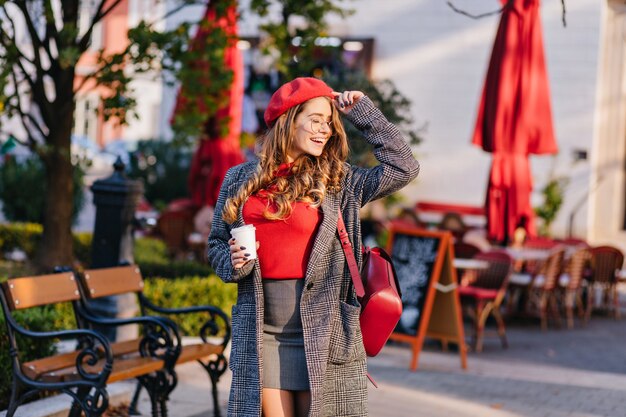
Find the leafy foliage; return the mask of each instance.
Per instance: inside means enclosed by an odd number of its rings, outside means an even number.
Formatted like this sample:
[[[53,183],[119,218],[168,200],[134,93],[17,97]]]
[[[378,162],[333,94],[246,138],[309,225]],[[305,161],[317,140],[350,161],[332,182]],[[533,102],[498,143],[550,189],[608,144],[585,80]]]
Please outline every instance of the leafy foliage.
[[[563,196],[569,179],[563,178],[552,178],[541,191],[544,198],[544,201],[542,205],[535,208],[536,215],[543,220],[543,224],[540,227],[539,234],[543,236],[551,236],[550,226],[556,218],[563,203]]]
[[[390,122],[397,126],[411,145],[418,145],[421,141],[420,135],[425,128],[415,129],[413,117],[410,110],[411,101],[399,92],[391,80],[373,81],[369,79],[362,72],[351,73],[345,72],[337,77],[326,73],[324,78],[326,82],[338,91],[349,90],[359,90],[365,93],[381,111]],[[373,148],[364,140],[361,132],[349,123],[345,123],[345,128],[350,142],[351,162],[363,166],[370,166],[378,164],[371,150]]]
[[[196,276],[207,277],[213,273],[212,268],[206,264],[197,262],[180,260],[172,261],[168,253],[166,245],[162,240],[153,238],[143,238],[135,240],[134,255],[134,260],[140,267],[143,275],[149,277],[175,278],[183,276]]]
[[[18,161],[14,158],[8,158],[0,167],[0,199],[3,203],[2,209],[5,216],[9,221],[42,223],[44,214],[46,176],[46,170],[40,159],[34,158],[29,158],[23,161]],[[86,162],[78,162],[74,167],[72,179],[74,185],[73,190],[73,204],[72,219],[75,221],[85,202],[83,187],[83,180]]]
[[[230,317],[231,307],[235,304],[237,296],[237,286],[224,284],[215,274],[207,277],[195,276],[180,277],[176,279],[154,278],[147,279],[144,292],[151,301],[158,305],[172,307],[181,307],[210,304],[220,308]],[[177,322],[181,329],[181,334],[189,336],[197,336],[202,325],[207,318],[206,314],[199,313],[179,316],[170,316]]]
[[[192,150],[186,146],[175,146],[170,142],[159,140],[147,140],[138,142],[136,151],[131,154],[128,176],[135,179],[141,179],[144,184],[144,194],[147,200],[160,209],[165,207],[167,203],[175,199],[187,196],[187,179],[189,171]]]
[[[290,79],[310,73],[314,63],[314,52],[316,48],[315,40],[319,37],[327,35],[327,17],[334,14],[344,18],[354,12],[338,5],[347,0],[328,0],[308,1],[304,2],[299,0],[251,0],[250,9],[261,17],[267,17],[271,6],[280,8],[280,20],[267,22],[261,25],[260,29],[268,35],[264,45],[264,52],[277,58],[276,66],[278,71]],[[291,18],[296,16],[304,19],[304,24],[289,30]]]

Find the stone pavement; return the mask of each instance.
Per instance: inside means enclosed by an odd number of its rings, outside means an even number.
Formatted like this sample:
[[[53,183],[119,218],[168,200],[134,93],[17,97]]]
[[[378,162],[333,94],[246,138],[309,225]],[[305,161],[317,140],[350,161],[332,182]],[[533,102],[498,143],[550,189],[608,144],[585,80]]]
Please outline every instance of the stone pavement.
[[[619,321],[604,317],[593,317],[587,328],[540,330],[538,323],[510,324],[507,330],[510,347],[505,350],[501,348],[497,338],[487,336],[483,353],[468,353],[468,370],[462,371],[459,356],[456,352],[441,352],[434,342],[427,343],[421,354],[417,372],[409,372],[410,350],[407,346],[393,345],[386,346],[378,357],[369,359],[369,371],[379,384],[378,390],[370,386],[369,406],[371,417],[455,416],[464,417],[510,417],[523,416],[542,417],[589,416],[626,417],[626,317]],[[169,403],[170,417],[208,417],[213,415],[208,378],[198,364],[188,364],[179,368],[179,383]],[[230,381],[228,372],[220,384],[220,400],[225,411]],[[145,394],[140,407],[143,415],[151,415]]]

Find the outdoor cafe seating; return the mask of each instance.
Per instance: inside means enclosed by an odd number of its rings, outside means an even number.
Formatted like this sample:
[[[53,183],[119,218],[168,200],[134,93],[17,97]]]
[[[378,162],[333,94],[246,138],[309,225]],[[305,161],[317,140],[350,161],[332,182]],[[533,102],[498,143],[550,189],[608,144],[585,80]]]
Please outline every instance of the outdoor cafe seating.
[[[469,276],[467,284],[459,286],[459,293],[463,307],[467,307],[473,322],[472,345],[475,352],[482,352],[484,334],[486,321],[490,316],[494,318],[497,324],[497,331],[503,347],[508,347],[504,320],[500,310],[501,305],[506,295],[507,285],[512,269],[513,261],[510,255],[503,251],[490,251],[476,254],[473,259],[487,262],[487,267],[473,270],[465,277]]]
[[[624,255],[619,249],[609,246],[600,246],[591,248],[591,254],[593,261],[593,274],[591,282],[591,286],[594,291],[597,288],[601,290],[601,300],[600,307],[607,311],[611,311],[616,318],[620,318],[619,299],[618,300],[617,285],[618,281],[617,272],[623,267],[624,259]]]
[[[591,262],[591,253],[588,247],[583,246],[578,248],[569,259],[565,268],[565,272],[561,275],[560,282],[563,288],[562,293],[562,302],[567,322],[567,327],[571,329],[574,325],[574,310],[576,309],[584,324],[587,323],[590,317],[592,303],[591,292],[586,284],[585,277],[586,272],[590,270]]]

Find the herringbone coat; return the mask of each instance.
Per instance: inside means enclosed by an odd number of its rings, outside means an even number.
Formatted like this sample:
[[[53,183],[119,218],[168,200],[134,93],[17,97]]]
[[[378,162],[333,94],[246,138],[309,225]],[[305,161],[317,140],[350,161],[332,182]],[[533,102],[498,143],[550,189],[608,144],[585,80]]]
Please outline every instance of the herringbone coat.
[[[362,261],[360,233],[359,210],[367,202],[390,194],[402,188],[418,175],[419,166],[397,128],[391,124],[367,97],[363,97],[346,116],[364,135],[374,147],[374,153],[381,165],[370,169],[348,166],[340,193],[326,195],[322,205],[323,219],[316,236],[308,264],[300,307],[311,394],[310,417],[333,416],[367,416],[367,394],[366,361],[359,324],[359,306],[350,285],[351,280],[337,232],[338,209],[341,209],[348,233],[351,239],[359,267]],[[227,416],[240,417],[259,417],[261,413],[261,393],[263,376],[262,349],[264,314],[263,286],[258,262],[250,263],[237,271],[232,267],[228,243],[231,228],[244,225],[241,206],[237,221],[231,225],[224,222],[221,215],[226,199],[235,195],[241,185],[255,172],[256,163],[248,162],[230,169],[225,177],[215,209],[215,214],[208,243],[208,260],[223,281],[238,284],[238,299],[232,311],[232,347],[229,366],[233,373]]]

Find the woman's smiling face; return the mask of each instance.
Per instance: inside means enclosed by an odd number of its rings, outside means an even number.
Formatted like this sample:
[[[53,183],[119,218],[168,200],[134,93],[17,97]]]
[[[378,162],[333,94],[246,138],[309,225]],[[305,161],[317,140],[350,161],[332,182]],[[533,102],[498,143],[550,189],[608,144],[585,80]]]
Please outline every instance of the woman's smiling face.
[[[287,155],[287,162],[292,162],[302,155],[306,154],[318,157],[322,154],[324,147],[333,134],[332,123],[332,109],[330,101],[324,97],[319,97],[307,101],[302,111],[296,118],[295,122],[296,128],[293,141]]]

